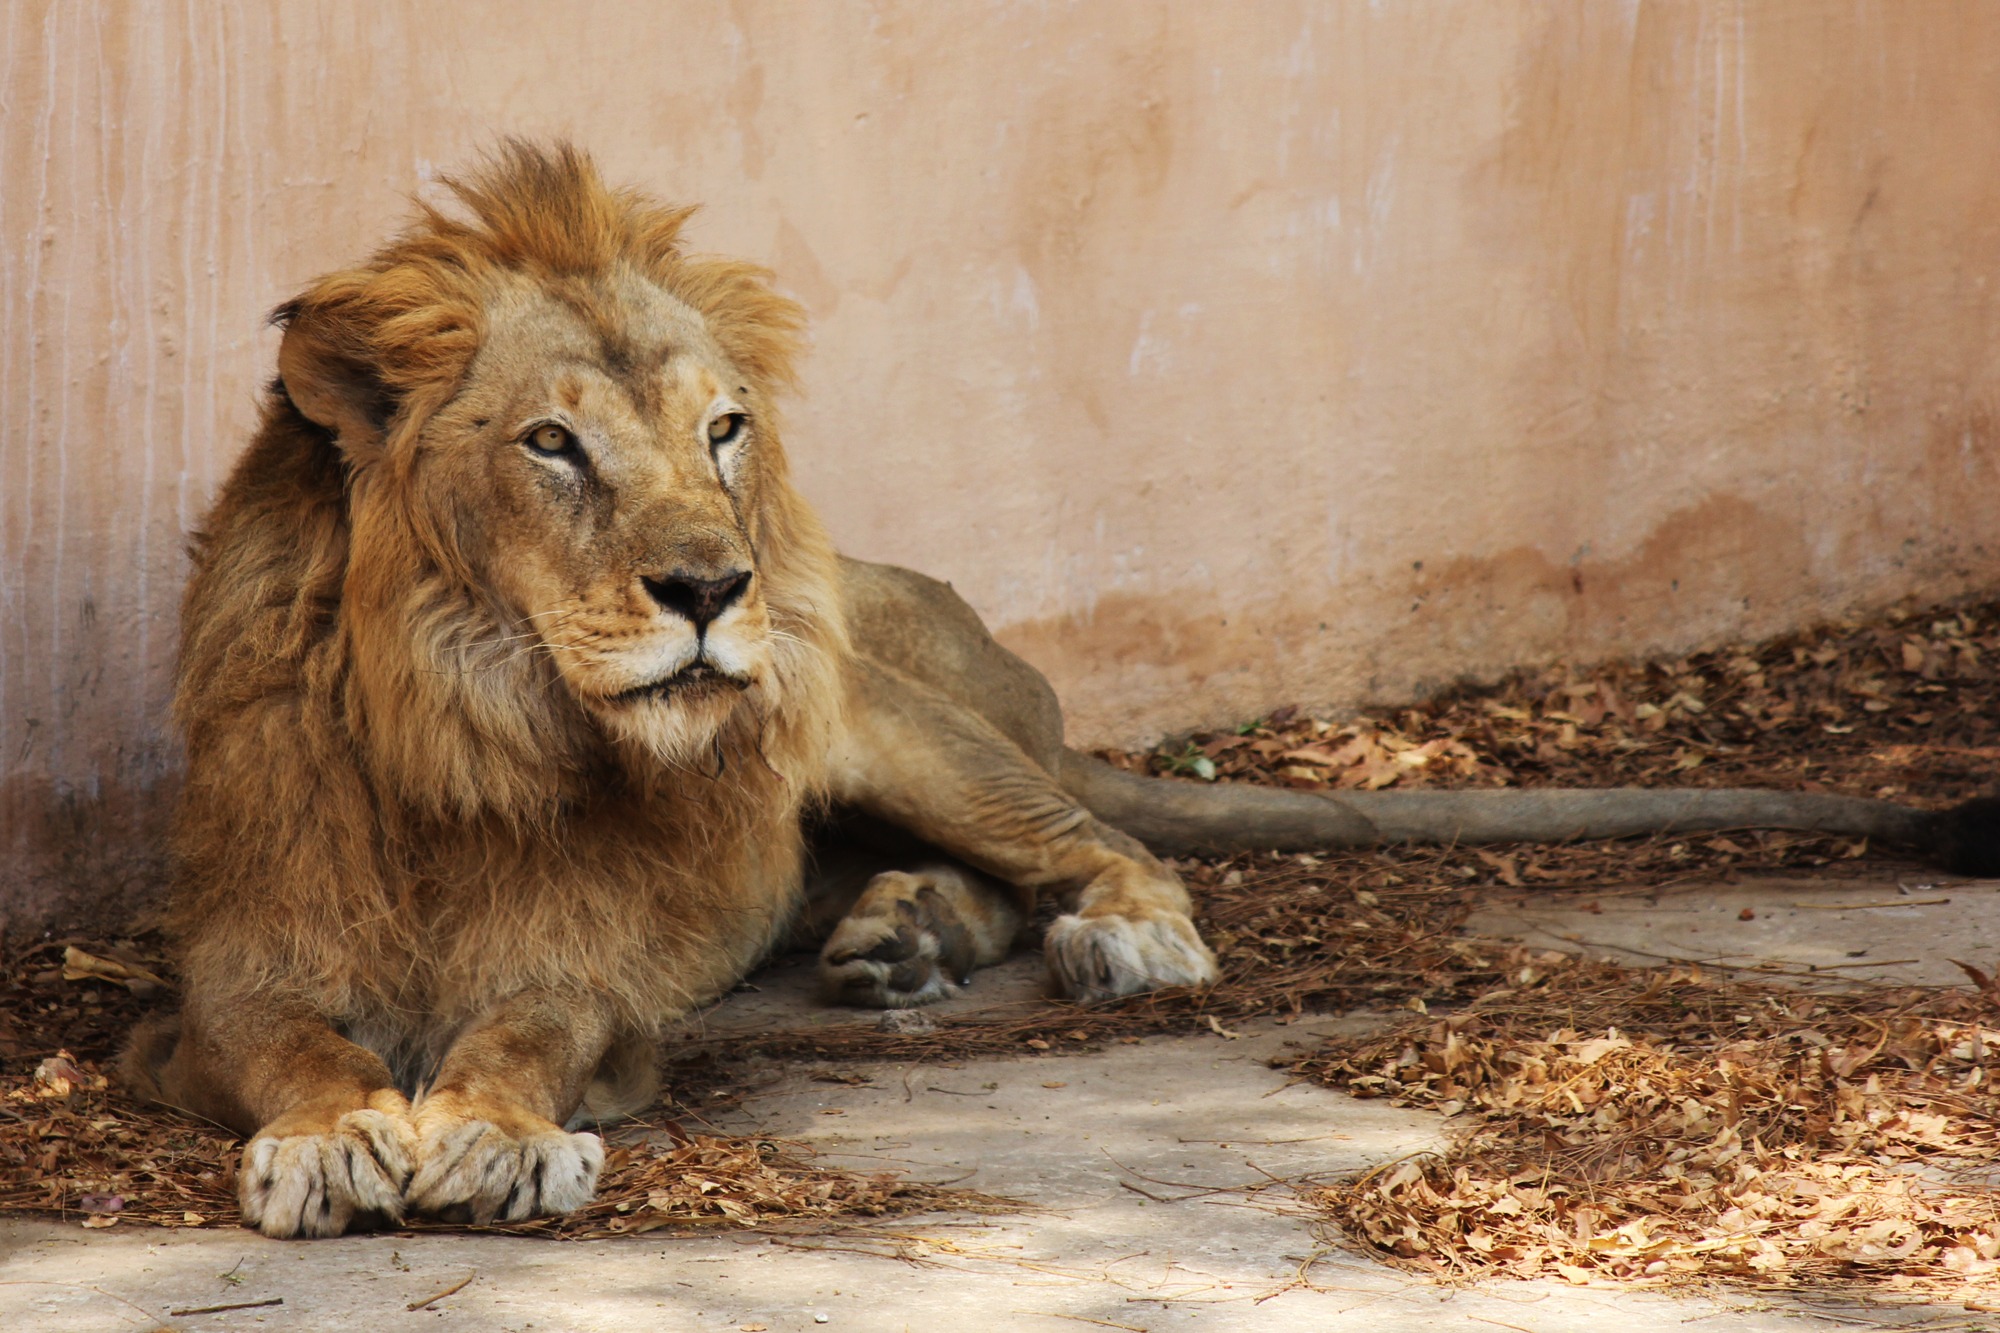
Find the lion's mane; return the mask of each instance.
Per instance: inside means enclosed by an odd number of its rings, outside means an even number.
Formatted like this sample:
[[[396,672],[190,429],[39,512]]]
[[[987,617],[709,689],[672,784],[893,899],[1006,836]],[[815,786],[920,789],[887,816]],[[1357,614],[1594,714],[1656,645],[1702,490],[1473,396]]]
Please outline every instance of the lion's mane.
[[[354,1030],[378,1031],[420,1063],[487,1002],[526,987],[584,987],[616,997],[627,1024],[644,1031],[734,982],[789,913],[801,866],[800,815],[819,789],[846,645],[829,542],[789,483],[768,400],[788,385],[803,316],[754,266],[686,254],[679,235],[690,212],[606,188],[580,153],[512,144],[474,178],[448,183],[461,209],[424,208],[414,226],[363,265],[325,277],[282,310],[281,376],[345,384],[382,424],[352,437],[309,420],[275,381],[256,436],[195,541],[175,710],[188,740],[189,779],[175,836],[177,883],[172,912],[191,1004],[222,1006],[250,989],[294,992]],[[578,706],[461,556],[463,515],[445,515],[413,483],[425,423],[457,393],[480,345],[482,310],[498,286],[526,278],[616,324],[611,277],[637,271],[697,311],[757,399],[768,436],[746,525],[773,623],[773,671],[718,734],[711,754],[677,767],[620,749]]]

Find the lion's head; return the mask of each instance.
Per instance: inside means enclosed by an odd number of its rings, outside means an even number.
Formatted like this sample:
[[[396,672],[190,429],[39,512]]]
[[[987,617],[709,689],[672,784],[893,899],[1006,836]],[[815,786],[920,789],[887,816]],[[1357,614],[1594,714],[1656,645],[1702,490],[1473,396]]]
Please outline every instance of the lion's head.
[[[787,382],[803,315],[751,265],[687,256],[677,238],[690,211],[607,190],[581,153],[510,144],[482,175],[448,184],[464,215],[427,209],[416,226],[361,267],[327,276],[281,310],[280,391],[287,405],[334,436],[345,470],[352,539],[341,599],[362,742],[378,772],[411,800],[441,809],[514,808],[564,798],[614,760],[632,772],[658,766],[726,765],[732,737],[773,762],[808,715],[825,713],[839,628],[830,588],[831,556],[816,523],[789,486],[774,399]]]

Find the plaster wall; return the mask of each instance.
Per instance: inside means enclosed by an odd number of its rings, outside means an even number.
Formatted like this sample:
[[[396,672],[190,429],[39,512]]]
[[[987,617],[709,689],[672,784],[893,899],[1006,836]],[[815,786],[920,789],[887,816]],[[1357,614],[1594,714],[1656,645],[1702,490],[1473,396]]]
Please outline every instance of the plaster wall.
[[[2000,8],[1970,0],[1351,3],[579,0],[537,3],[13,1],[0,8],[0,850],[0,916],[30,923],[124,909],[150,892],[176,759],[165,711],[185,536],[242,443],[275,345],[262,316],[315,273],[360,255],[400,220],[405,195],[503,133],[569,134],[596,151],[610,177],[704,203],[696,244],[767,261],[815,315],[817,344],[789,433],[801,479],[847,550],[945,575],[1066,695],[1075,741],[1125,743],[1294,701],[1335,706],[1548,658],[1673,651],[1890,600],[1990,584],[1998,571],[1993,284],[2000,275]]]

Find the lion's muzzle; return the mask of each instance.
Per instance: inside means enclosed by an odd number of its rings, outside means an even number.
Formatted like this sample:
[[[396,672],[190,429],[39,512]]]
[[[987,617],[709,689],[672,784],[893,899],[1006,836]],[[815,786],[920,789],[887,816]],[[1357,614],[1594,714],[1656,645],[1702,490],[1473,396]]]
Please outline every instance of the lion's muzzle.
[[[661,576],[642,575],[640,581],[652,599],[665,609],[681,615],[693,624],[698,635],[703,634],[709,624],[742,599],[752,580],[750,569],[731,569],[712,575],[686,569],[677,569]]]

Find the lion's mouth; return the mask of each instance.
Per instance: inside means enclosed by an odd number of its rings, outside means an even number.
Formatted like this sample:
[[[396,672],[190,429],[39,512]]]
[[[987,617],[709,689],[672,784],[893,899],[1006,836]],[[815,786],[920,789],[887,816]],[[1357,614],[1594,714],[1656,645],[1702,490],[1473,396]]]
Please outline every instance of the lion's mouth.
[[[611,696],[613,702],[628,703],[648,699],[668,699],[731,690],[742,691],[752,683],[748,678],[725,672],[705,660],[699,660],[668,676],[628,689]]]

